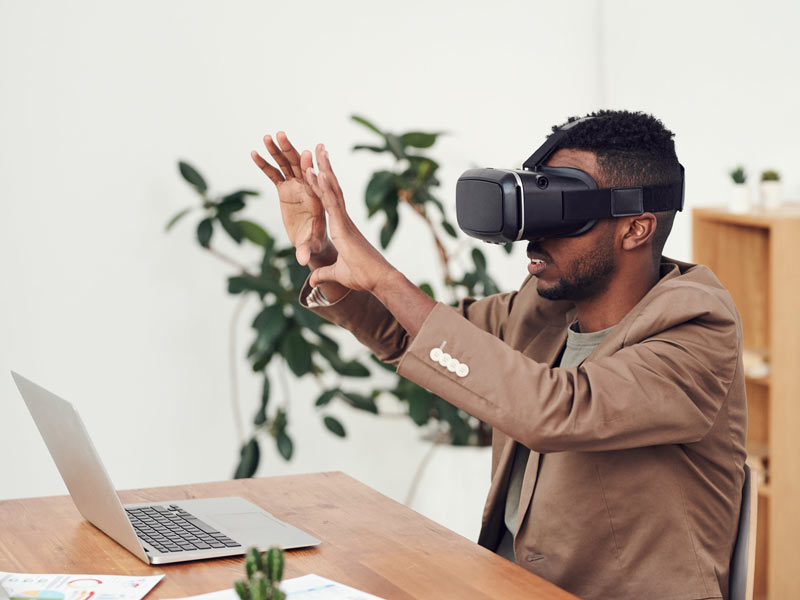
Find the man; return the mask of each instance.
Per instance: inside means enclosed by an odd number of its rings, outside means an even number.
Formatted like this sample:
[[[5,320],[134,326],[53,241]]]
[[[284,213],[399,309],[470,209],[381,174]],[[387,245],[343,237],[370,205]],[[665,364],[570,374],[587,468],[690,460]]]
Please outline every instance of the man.
[[[530,240],[528,249],[530,275],[518,291],[462,302],[456,310],[430,299],[383,258],[351,221],[324,146],[316,146],[317,174],[308,151],[300,156],[282,133],[277,144],[267,135],[265,143],[281,172],[254,152],[253,160],[278,187],[284,224],[300,261],[313,269],[300,299],[322,316],[349,329],[381,359],[396,364],[399,373],[494,426],[492,480],[479,543],[583,598],[727,598],[729,562],[735,539],[743,479],[746,416],[740,320],[730,296],[707,268],[665,259],[661,254],[675,211],[602,219],[580,236]],[[572,127],[547,165],[582,169],[602,188],[675,182],[680,173],[671,133],[650,115],[605,110]]]

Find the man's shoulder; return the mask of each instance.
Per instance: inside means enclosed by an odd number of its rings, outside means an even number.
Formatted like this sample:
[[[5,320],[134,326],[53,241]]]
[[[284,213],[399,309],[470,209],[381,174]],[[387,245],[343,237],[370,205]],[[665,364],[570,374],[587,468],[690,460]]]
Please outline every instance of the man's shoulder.
[[[734,303],[728,291],[711,270],[705,265],[683,262],[665,258],[661,262],[661,277],[658,282],[626,318],[628,322],[628,333],[625,340],[630,343],[690,322],[707,327],[728,329],[732,338],[737,336],[740,329],[740,319]]]
[[[679,261],[663,257],[661,264],[662,277],[653,289],[653,296],[667,296],[671,299],[686,298],[699,303],[704,307],[713,306],[735,314],[736,310],[735,305],[729,292],[710,268],[704,265]]]

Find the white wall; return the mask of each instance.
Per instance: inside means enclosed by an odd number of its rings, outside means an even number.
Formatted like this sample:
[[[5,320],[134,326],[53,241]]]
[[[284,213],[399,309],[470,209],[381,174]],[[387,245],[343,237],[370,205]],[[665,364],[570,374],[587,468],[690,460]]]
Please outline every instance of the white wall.
[[[786,198],[800,202],[800,111],[800,84],[797,73],[800,62],[800,36],[796,33],[800,15],[800,4],[789,0],[760,2],[675,0],[668,2],[637,2],[633,0],[605,0],[602,33],[604,51],[603,86],[604,103],[610,107],[653,112],[675,133],[677,154],[686,168],[686,201],[689,207],[725,204],[731,184],[728,174],[738,163],[747,167],[754,200],[758,197],[757,181],[763,169],[774,168],[783,175]],[[690,212],[678,216],[664,253],[689,260],[691,253]]]
[[[366,223],[362,197],[368,174],[387,160],[350,151],[352,144],[370,140],[370,133],[349,121],[351,112],[367,115],[385,128],[446,130],[437,155],[445,167],[442,198],[450,200],[459,171],[476,164],[515,165],[540,143],[551,124],[596,107],[599,70],[594,60],[597,34],[594,5],[588,0],[555,7],[548,3],[500,2],[489,13],[459,2],[341,3],[217,2],[142,2],[132,3],[84,2],[5,2],[0,5],[0,79],[3,89],[0,116],[0,257],[4,286],[0,301],[0,498],[63,493],[64,488],[8,373],[13,368],[77,404],[118,488],[229,478],[236,463],[237,442],[229,404],[228,324],[236,302],[224,290],[229,269],[198,249],[189,221],[167,236],[163,226],[173,214],[196,199],[177,174],[176,161],[183,157],[201,168],[217,192],[248,186],[265,192],[249,214],[280,233],[275,192],[247,156],[265,133],[285,128],[300,147],[326,142],[356,218],[375,239],[381,223]],[[291,384],[291,431],[297,443],[294,461],[285,463],[270,449],[258,475],[340,469],[397,498],[404,498],[413,470],[428,447],[408,419],[378,419],[334,406],[350,433],[345,442],[325,432],[311,402],[318,392],[312,384]],[[432,246],[409,237],[393,246],[390,258],[420,279],[437,278]],[[239,379],[248,422],[255,407],[259,384],[241,358]],[[527,272],[519,251],[514,260],[505,259],[504,286],[515,286]],[[560,49],[561,32],[551,24],[566,22],[575,12],[577,40],[567,53]],[[246,349],[247,317],[240,328],[240,355]],[[283,399],[276,385],[274,402]]]
[[[201,168],[217,192],[252,186],[265,192],[249,215],[280,231],[275,193],[247,158],[263,133],[285,128],[300,147],[326,142],[356,219],[375,240],[380,223],[367,223],[361,200],[368,174],[385,159],[349,152],[352,144],[370,140],[370,134],[348,120],[352,112],[369,116],[385,128],[447,130],[436,154],[444,166],[442,198],[451,201],[457,174],[473,165],[517,166],[543,139],[552,123],[605,106],[651,110],[676,132],[679,155],[688,169],[688,205],[723,200],[727,169],[739,160],[754,168],[773,165],[785,173],[790,190],[797,188],[796,106],[798,42],[791,29],[799,14],[791,2],[733,6],[730,2],[494,2],[488,10],[461,2],[248,2],[44,2],[22,1],[0,3],[0,269],[4,283],[0,304],[0,498],[62,493],[64,488],[7,372],[13,368],[76,403],[118,487],[125,488],[228,478],[235,464],[236,438],[229,404],[228,323],[236,302],[224,290],[229,269],[197,248],[189,221],[166,236],[164,222],[195,198],[178,176],[175,162],[183,157]],[[413,469],[426,450],[415,427],[404,419],[378,419],[335,407],[351,433],[345,442],[326,433],[310,403],[317,390],[304,383],[291,385],[291,430],[297,443],[295,460],[286,465],[273,453],[264,457],[259,475],[340,469],[395,497],[403,498]],[[419,280],[437,278],[432,246],[396,241],[388,257]],[[510,258],[492,255],[504,286],[513,287],[526,273],[522,247]],[[688,214],[679,219],[669,251],[678,258],[690,257]],[[248,421],[259,386],[241,359],[239,380]],[[247,333],[246,318],[238,336],[243,350]]]

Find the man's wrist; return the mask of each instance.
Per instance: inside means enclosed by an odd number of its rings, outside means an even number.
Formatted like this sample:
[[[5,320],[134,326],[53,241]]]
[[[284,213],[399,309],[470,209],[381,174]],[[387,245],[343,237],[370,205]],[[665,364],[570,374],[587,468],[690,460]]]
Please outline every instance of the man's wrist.
[[[374,287],[370,291],[375,297],[383,303],[393,294],[395,294],[402,286],[411,284],[401,272],[388,264],[384,273],[377,278]]]

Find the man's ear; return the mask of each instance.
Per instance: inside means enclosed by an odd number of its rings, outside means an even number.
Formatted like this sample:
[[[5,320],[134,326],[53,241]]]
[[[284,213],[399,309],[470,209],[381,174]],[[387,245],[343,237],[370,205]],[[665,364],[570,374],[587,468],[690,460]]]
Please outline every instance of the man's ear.
[[[621,220],[622,246],[623,250],[635,250],[647,244],[653,237],[655,233],[657,225],[657,217],[652,213],[648,212],[638,216],[626,217]]]

